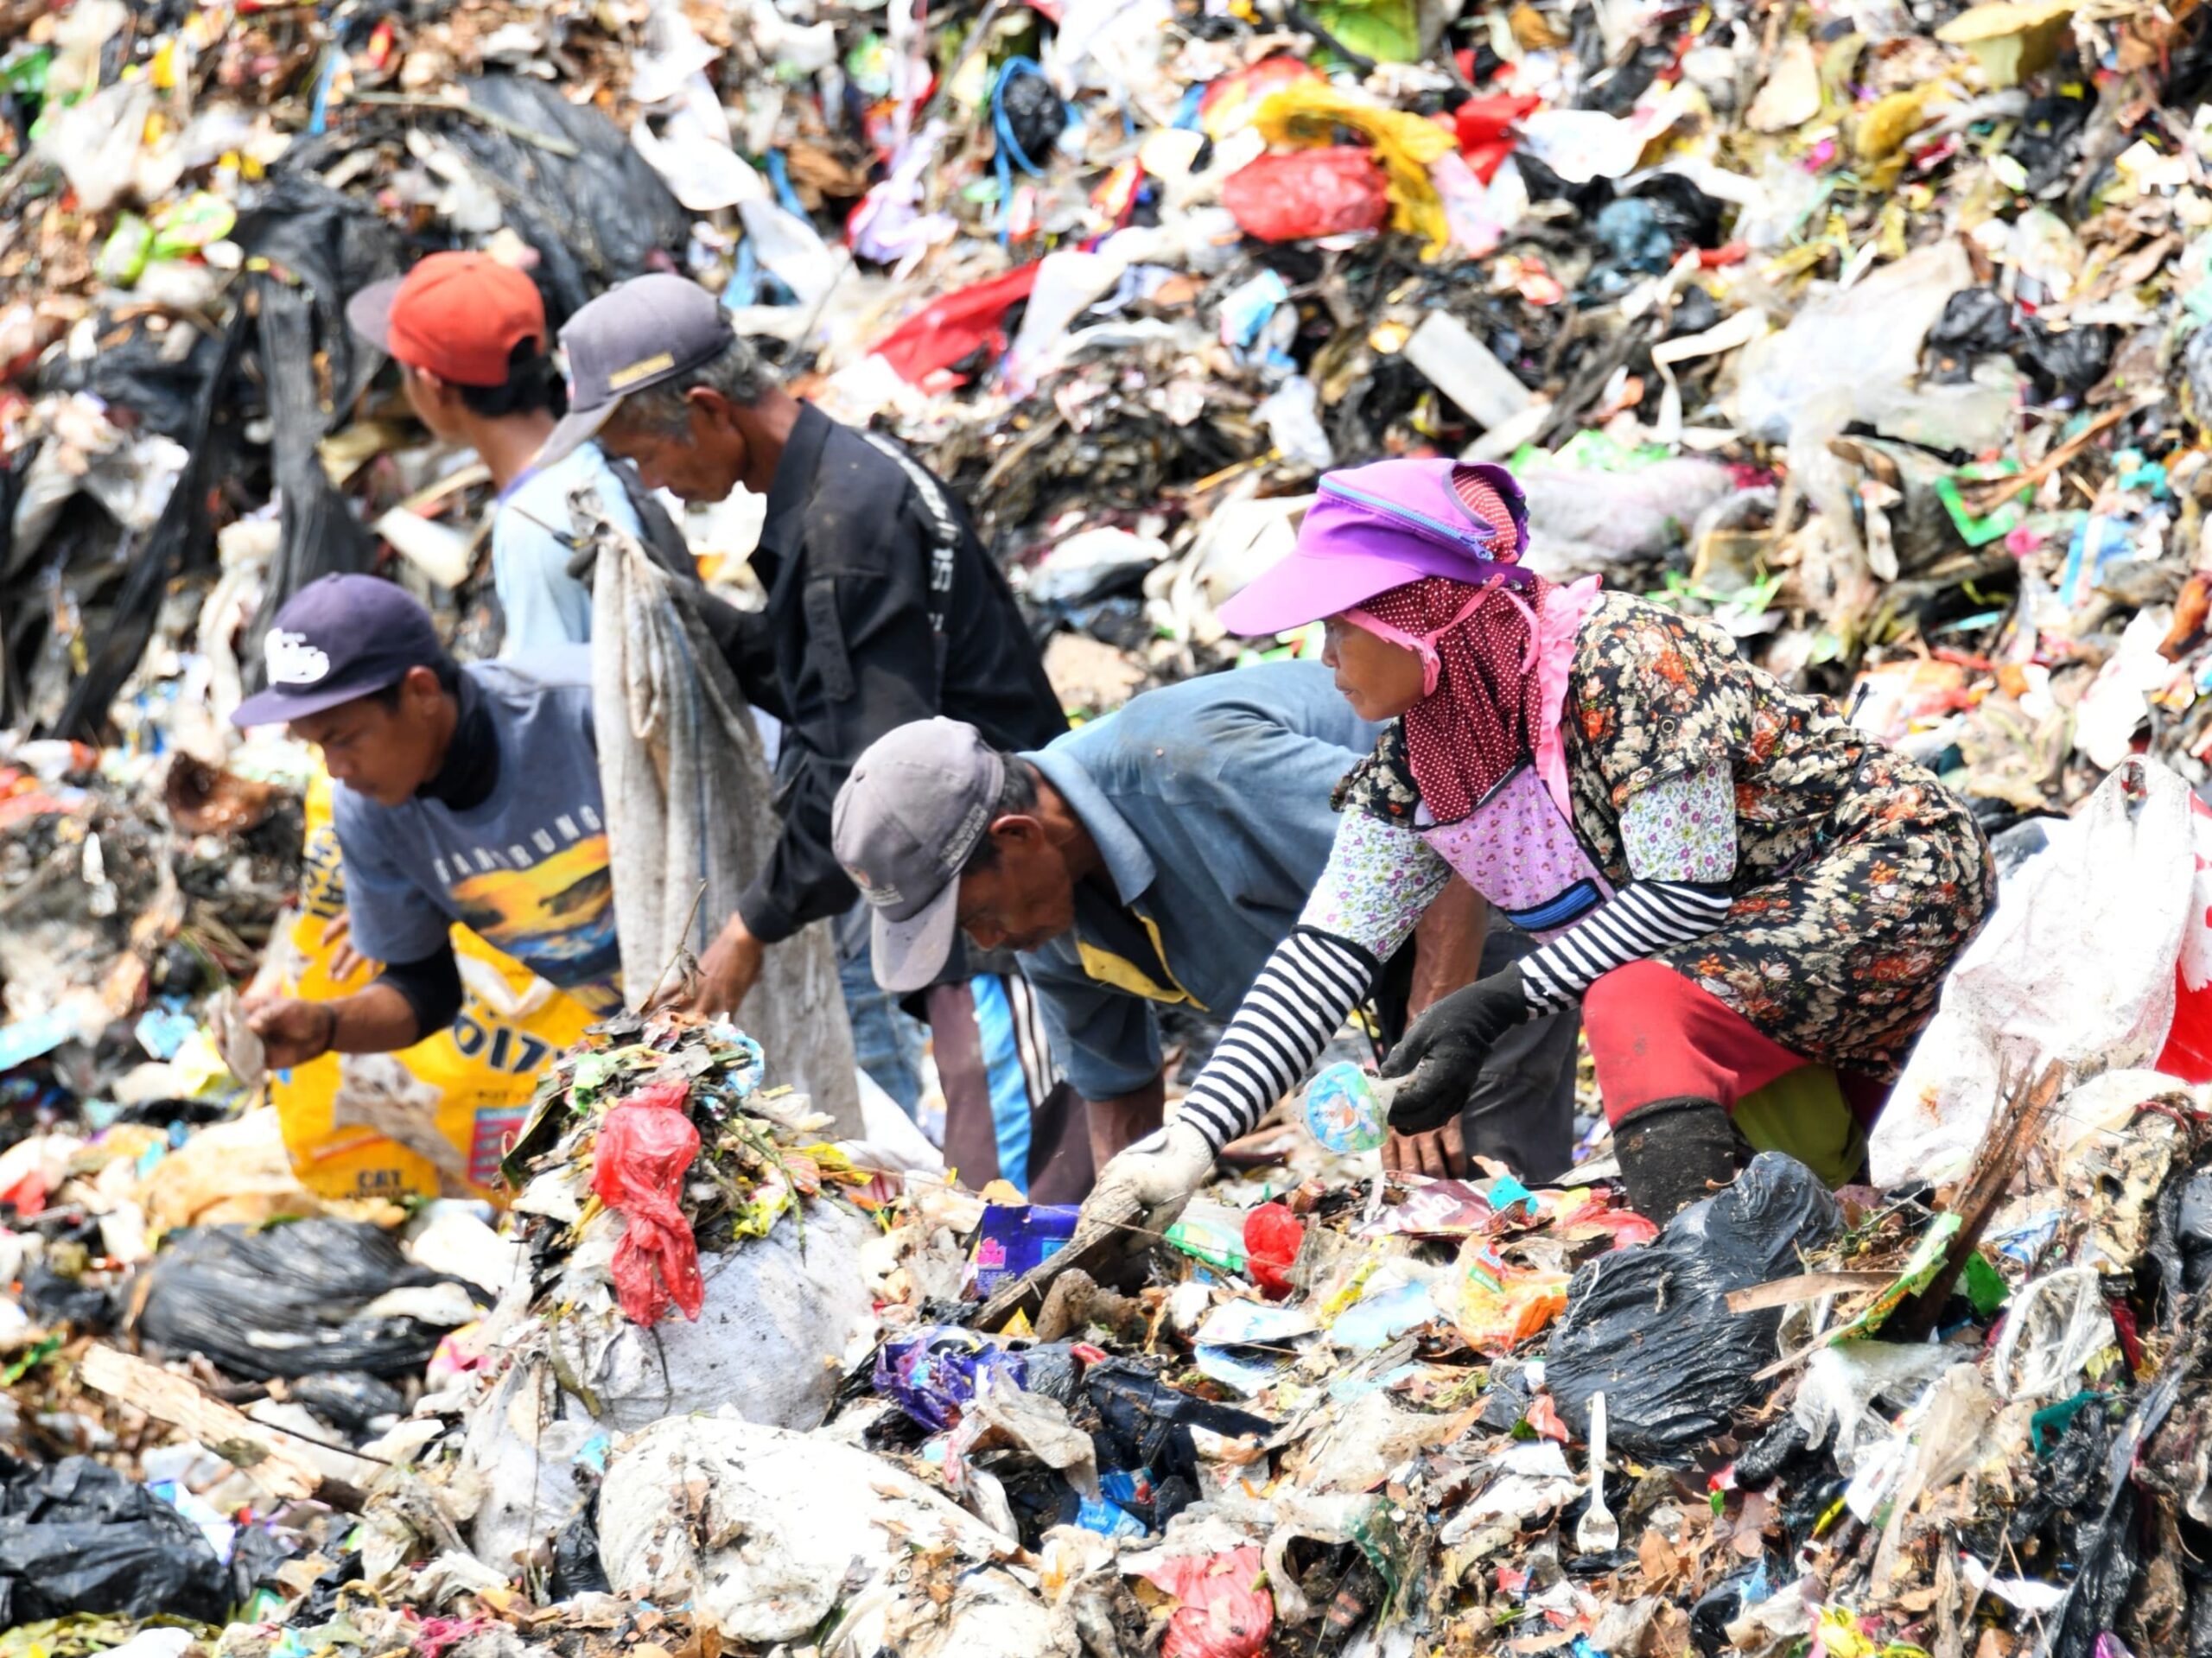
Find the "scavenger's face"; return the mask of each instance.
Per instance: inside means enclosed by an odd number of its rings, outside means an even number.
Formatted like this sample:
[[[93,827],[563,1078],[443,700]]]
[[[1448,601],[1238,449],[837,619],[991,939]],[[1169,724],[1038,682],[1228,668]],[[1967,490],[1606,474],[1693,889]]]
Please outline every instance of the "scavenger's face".
[[[403,391],[410,407],[421,421],[437,438],[450,444],[466,441],[458,415],[461,406],[457,391],[433,376],[404,363],[401,366]]]
[[[410,682],[402,682],[395,707],[387,708],[378,696],[367,696],[291,722],[291,735],[318,746],[329,775],[359,794],[385,807],[402,804],[435,772],[435,738],[421,705],[421,693]],[[428,679],[431,698],[439,696],[435,676],[425,668],[410,670]]]
[[[683,429],[673,431],[625,419],[620,410],[602,429],[598,438],[604,451],[634,463],[647,489],[668,491],[687,503],[704,505],[722,501],[733,492],[746,473],[750,454],[747,441],[721,408],[688,403]]]
[[[1366,721],[1383,721],[1401,715],[1421,701],[1425,692],[1424,664],[1416,652],[1378,637],[1342,614],[1325,619],[1323,662],[1334,670],[1336,684],[1357,715]]]
[[[1073,882],[1058,850],[1048,843],[1035,819],[1005,816],[994,824],[991,831],[1000,853],[995,864],[962,877],[957,916],[963,932],[980,949],[1035,950],[1074,926]]]

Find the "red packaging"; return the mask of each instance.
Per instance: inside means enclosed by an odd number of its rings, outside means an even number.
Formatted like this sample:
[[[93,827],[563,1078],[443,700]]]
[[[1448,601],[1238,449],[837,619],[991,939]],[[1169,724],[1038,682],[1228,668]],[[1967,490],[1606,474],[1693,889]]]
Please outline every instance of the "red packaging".
[[[1280,242],[1381,227],[1390,211],[1383,173],[1368,149],[1357,146],[1333,146],[1261,157],[1227,179],[1222,187],[1222,200],[1243,231],[1267,242]]]
[[[701,1138],[683,1108],[689,1089],[682,1078],[655,1082],[610,1108],[602,1121],[595,1146],[592,1191],[626,1218],[626,1231],[616,1249],[611,1269],[624,1315],[633,1323],[650,1327],[664,1315],[671,1301],[696,1321],[703,1307],[703,1287],[694,1235],[678,1204],[683,1178],[697,1153]]]
[[[1287,1275],[1302,1245],[1304,1227],[1287,1206],[1277,1201],[1258,1205],[1248,1214],[1243,1233],[1249,1274],[1271,1300],[1287,1297],[1293,1286]]]

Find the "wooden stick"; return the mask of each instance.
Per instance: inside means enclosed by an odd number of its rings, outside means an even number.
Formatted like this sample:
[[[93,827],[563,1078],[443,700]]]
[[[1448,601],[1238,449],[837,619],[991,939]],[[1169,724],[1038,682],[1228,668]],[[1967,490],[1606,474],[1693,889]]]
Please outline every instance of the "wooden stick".
[[[1895,1280],[1896,1274],[1875,1271],[1832,1271],[1792,1276],[1728,1293],[1725,1298],[1727,1309],[1732,1315],[1797,1304],[1833,1293],[1845,1293],[1885,1287]]]
[[[371,91],[349,93],[344,101],[362,105],[387,107],[418,112],[442,112],[458,114],[559,156],[573,158],[582,154],[576,143],[556,135],[543,133],[457,98],[427,98]]]
[[[232,1407],[207,1394],[190,1380],[112,1347],[95,1344],[79,1361],[79,1376],[85,1386],[188,1432],[219,1457],[234,1464],[283,1502],[317,1496],[334,1507],[358,1512],[364,1495],[357,1487],[324,1475],[302,1447],[308,1442],[283,1430],[257,1422]]]

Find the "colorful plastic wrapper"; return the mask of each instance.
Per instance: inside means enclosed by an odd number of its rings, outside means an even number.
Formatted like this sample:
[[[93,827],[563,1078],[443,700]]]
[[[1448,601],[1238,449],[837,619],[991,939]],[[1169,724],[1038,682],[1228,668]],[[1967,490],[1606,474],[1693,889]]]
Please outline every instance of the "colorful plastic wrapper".
[[[877,1354],[871,1382],[879,1394],[889,1398],[921,1426],[939,1432],[957,1425],[964,1407],[975,1398],[982,1378],[988,1373],[1001,1378],[1003,1385],[1023,1389],[1027,1383],[1026,1366],[1021,1356],[1000,1347],[972,1331],[956,1326],[931,1326],[887,1340]]]
[[[1072,1236],[1080,1210],[1075,1205],[994,1204],[986,1208],[970,1256],[968,1293],[978,1299],[988,1298],[1006,1282],[1021,1276],[1063,1248]]]

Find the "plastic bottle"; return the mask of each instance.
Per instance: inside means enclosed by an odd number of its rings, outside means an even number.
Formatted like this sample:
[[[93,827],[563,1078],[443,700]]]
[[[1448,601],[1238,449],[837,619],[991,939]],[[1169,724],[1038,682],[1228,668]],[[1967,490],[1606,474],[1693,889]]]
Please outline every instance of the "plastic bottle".
[[[1318,1143],[1331,1151],[1342,1153],[1363,1153],[1380,1147],[1387,1137],[1389,1105],[1396,1083],[1371,1076],[1351,1062],[1338,1061],[1323,1067],[1308,1085],[1303,1100],[1306,1126]]]

